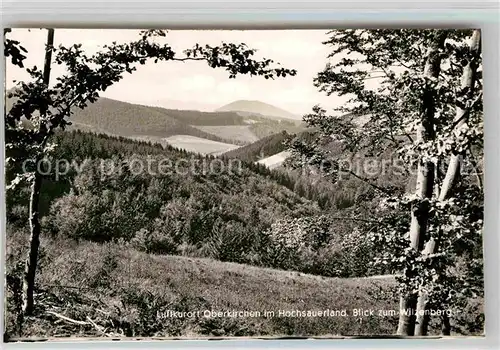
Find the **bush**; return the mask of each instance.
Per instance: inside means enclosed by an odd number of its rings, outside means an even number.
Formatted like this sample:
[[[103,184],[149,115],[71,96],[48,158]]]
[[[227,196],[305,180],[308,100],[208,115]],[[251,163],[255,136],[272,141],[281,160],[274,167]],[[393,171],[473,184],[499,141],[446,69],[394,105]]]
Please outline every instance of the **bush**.
[[[7,218],[9,224],[19,227],[24,226],[28,222],[29,216],[28,206],[22,205],[15,205],[10,209],[10,211],[8,207]]]
[[[286,269],[300,269],[300,260],[301,250],[306,249],[306,233],[301,224],[301,219],[296,219],[288,220],[280,220],[271,225],[271,227],[266,233],[267,239],[269,243],[266,247],[266,263],[272,267]]]
[[[229,261],[243,263],[247,262],[247,259],[251,254],[254,249],[255,240],[252,239],[252,232],[240,222],[231,220],[225,223],[221,218],[217,218],[213,226],[210,236],[202,246],[201,250],[206,256],[223,261]]]
[[[363,233],[358,230],[334,224],[332,220],[326,214],[318,217],[299,218],[280,220],[273,224],[266,234],[267,240],[264,263],[271,267],[296,270],[307,273],[333,277],[360,277],[369,275],[375,272],[371,265],[373,260],[372,243],[364,237]]]
[[[149,226],[154,218],[158,217],[160,207],[169,196],[168,187],[164,186],[168,179],[161,181],[153,177],[145,178],[131,174],[123,164],[119,170],[109,174],[103,172],[98,161],[88,161],[86,167],[74,178],[74,186],[69,193],[57,199],[50,208],[50,213],[44,220],[46,228],[53,233],[76,239],[84,239],[99,242],[104,242],[121,238],[127,240],[131,240],[138,231]]]
[[[137,249],[148,253],[157,254],[172,254],[176,252],[178,245],[171,236],[162,232],[154,231],[151,232],[147,229],[143,228],[136,233],[134,238],[131,241],[132,246]]]

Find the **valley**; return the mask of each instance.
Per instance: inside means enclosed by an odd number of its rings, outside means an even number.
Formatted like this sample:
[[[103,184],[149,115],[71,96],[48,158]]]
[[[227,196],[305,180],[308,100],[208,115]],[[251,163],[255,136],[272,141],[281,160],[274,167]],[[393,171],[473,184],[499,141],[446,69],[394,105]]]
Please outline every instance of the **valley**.
[[[190,152],[206,155],[218,156],[245,146],[249,146],[258,141],[286,131],[291,134],[305,130],[301,122],[291,113],[268,104],[257,101],[238,101],[224,106],[213,112],[206,112],[191,110],[180,110],[134,104],[106,98],[101,98],[96,102],[91,104],[84,110],[75,109],[71,119],[72,125],[67,129],[108,134],[112,136],[119,136],[167,145]],[[283,153],[267,161],[260,162],[275,167],[282,163]]]
[[[195,126],[192,126],[200,130],[224,139],[230,140],[234,140],[239,141],[246,144],[252,143],[260,139],[252,132],[250,125],[231,125],[209,126],[211,125],[204,126],[199,125]]]
[[[102,97],[83,110],[74,108],[68,129],[104,134],[117,137],[121,137],[167,145],[190,152],[206,155],[220,156],[224,154],[228,157],[234,156],[241,159],[248,146],[251,154],[258,154],[251,159],[271,168],[279,166],[284,160],[285,153],[279,153],[284,149],[282,133],[289,135],[301,133],[307,129],[298,116],[277,107],[257,101],[237,101],[223,106],[212,112],[170,109],[161,107],[141,105]],[[272,140],[272,151],[267,144],[267,150],[254,153],[260,144],[270,142],[266,140]],[[13,100],[7,99],[7,108],[13,105]],[[231,153],[240,148],[244,148],[239,153]],[[263,160],[276,154],[277,156]]]
[[[204,155],[219,155],[237,148],[239,148],[239,146],[232,144],[215,141],[189,135],[174,135],[162,140],[170,145],[176,148],[185,150],[191,152],[198,153]]]

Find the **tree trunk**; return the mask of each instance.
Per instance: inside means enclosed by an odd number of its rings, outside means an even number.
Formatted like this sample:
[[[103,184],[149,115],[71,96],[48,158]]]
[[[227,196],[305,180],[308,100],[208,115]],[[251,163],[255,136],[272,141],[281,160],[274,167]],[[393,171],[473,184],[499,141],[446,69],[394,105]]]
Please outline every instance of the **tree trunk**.
[[[418,201],[412,208],[411,212],[410,239],[410,245],[413,250],[421,251],[426,233],[429,207],[428,199],[432,197],[434,186],[434,172],[435,168],[433,163],[425,160],[420,160],[417,169],[417,179],[415,195]],[[435,104],[435,97],[436,91],[432,88],[427,88],[422,97],[422,107],[420,123],[417,133],[417,143],[423,143],[431,141],[435,138],[434,124]],[[409,294],[401,296],[400,305],[408,312],[400,312],[399,322],[397,334],[410,336],[414,335],[416,319],[416,311],[418,294],[414,292],[410,292]],[[424,77],[433,80],[439,77],[441,61],[442,59],[440,52],[444,47],[444,43],[447,36],[447,31],[443,30],[439,30],[436,34],[434,40],[429,48],[424,69]],[[415,277],[413,270],[404,272],[411,277]]]
[[[469,48],[472,55],[471,61],[464,67],[461,79],[461,89],[459,93],[454,121],[456,133],[467,122],[468,116],[470,109],[463,102],[471,103],[473,95],[478,65],[477,59],[480,54],[481,41],[480,36],[480,30],[475,30],[470,41]],[[445,177],[439,195],[438,200],[443,201],[448,198],[453,187],[457,183],[463,158],[463,154],[452,154],[450,159]],[[430,315],[424,311],[428,310],[428,297],[425,292],[421,291],[418,298],[417,312],[419,315],[417,318],[416,335],[426,335],[430,319]],[[437,242],[432,236],[427,243],[423,254],[429,255],[434,254],[437,250]],[[449,318],[443,318],[443,330],[449,329]]]
[[[31,235],[30,236],[30,248],[27,260],[26,260],[23,284],[23,314],[30,315],[33,311],[33,304],[34,283],[38,257],[38,253],[40,242],[39,237],[40,233],[39,210],[38,210],[42,176],[35,170],[33,181],[31,187],[31,192],[29,212],[29,219]]]
[[[25,315],[30,315],[33,313],[34,299],[33,301],[35,279],[38,257],[38,253],[40,242],[39,200],[41,187],[42,185],[42,175],[37,171],[38,164],[41,159],[41,155],[35,156],[35,164],[34,175],[31,187],[31,192],[29,208],[30,240],[30,250],[26,261],[23,282],[23,303],[22,310]],[[45,56],[43,76],[43,82],[48,87],[50,79],[50,72],[54,34],[54,29],[48,29],[48,33]],[[41,124],[39,128],[44,128],[44,111],[40,111]],[[42,143],[41,148],[45,147]]]
[[[458,100],[466,101],[470,103],[472,100],[475,84],[478,65],[477,58],[480,54],[481,46],[480,30],[475,30],[470,40],[469,49],[472,55],[472,59],[471,60],[464,69],[461,79],[461,90],[457,99]],[[447,199],[459,173],[461,164],[462,162],[463,154],[452,154],[447,170],[446,174],[439,197],[440,202]],[[455,128],[455,132],[458,132],[468,121],[469,108],[464,104],[459,102],[456,108],[456,115],[454,120]]]
[[[413,336],[415,328],[415,313],[417,302],[416,296],[412,294],[400,297],[400,312],[398,328],[397,333],[399,335]]]
[[[441,334],[446,336],[450,336],[451,334],[451,327],[450,320],[447,314],[444,314],[442,318],[442,321]]]

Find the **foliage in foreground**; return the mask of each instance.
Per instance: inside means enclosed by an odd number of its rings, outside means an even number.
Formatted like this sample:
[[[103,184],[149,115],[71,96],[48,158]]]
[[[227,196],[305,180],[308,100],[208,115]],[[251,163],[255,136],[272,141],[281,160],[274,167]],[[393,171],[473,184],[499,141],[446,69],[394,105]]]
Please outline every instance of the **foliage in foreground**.
[[[378,186],[378,199],[381,203],[372,214],[382,219],[374,225],[362,228],[380,248],[378,262],[404,272],[399,279],[402,307],[421,312],[433,309],[445,310],[449,308],[461,309],[468,299],[483,294],[482,239],[484,200],[482,184],[483,126],[481,42],[480,30],[412,29],[348,30],[331,30],[329,39],[325,43],[331,50],[329,61],[313,81],[318,89],[329,95],[347,96],[347,102],[331,113],[316,105],[304,119],[308,126],[318,129],[318,137],[310,142],[293,142],[292,147],[296,166],[311,165],[319,168],[328,177],[336,179],[343,170],[343,164],[338,152],[331,152],[332,134],[347,152],[380,154],[390,147],[403,163],[405,172],[418,180],[412,191],[394,191],[394,187]],[[401,317],[397,333],[403,335],[426,335],[427,316],[418,317]],[[361,123],[347,116],[365,116]],[[450,332],[443,318],[443,335]],[[372,85],[367,82],[375,78],[378,84]],[[366,179],[366,183],[373,183],[372,179]]]
[[[398,305],[395,293],[397,286],[393,278],[373,279],[337,279],[255,267],[206,259],[153,255],[139,252],[129,245],[113,243],[78,242],[60,237],[43,239],[40,262],[41,269],[36,291],[36,307],[34,316],[27,318],[22,331],[16,327],[15,281],[15,266],[22,263],[27,238],[25,232],[16,232],[9,229],[7,244],[7,273],[8,279],[6,337],[62,337],[77,336],[90,337],[157,336],[281,336],[370,335],[392,334],[397,320],[397,316],[335,317],[297,318],[277,317],[277,310],[351,310],[355,308],[382,310],[396,310]],[[161,316],[166,310],[183,311],[210,310],[220,311],[233,310],[276,311],[275,317],[235,318],[198,318],[176,319]],[[478,334],[482,332],[481,321],[482,299],[471,299],[463,313],[452,319],[454,334]],[[51,312],[82,322],[81,325],[62,320]]]

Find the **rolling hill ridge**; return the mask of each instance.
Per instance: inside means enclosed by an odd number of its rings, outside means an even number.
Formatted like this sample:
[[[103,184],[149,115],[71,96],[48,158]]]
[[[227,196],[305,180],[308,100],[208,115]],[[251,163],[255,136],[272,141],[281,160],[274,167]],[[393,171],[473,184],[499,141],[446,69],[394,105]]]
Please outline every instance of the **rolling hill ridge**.
[[[92,132],[103,133],[113,136],[119,136],[159,143],[163,145],[167,144],[193,152],[204,154],[219,154],[233,150],[239,147],[249,145],[264,138],[284,131],[293,134],[300,132],[305,128],[299,120],[281,119],[275,115],[290,116],[291,113],[258,101],[252,101],[245,103],[238,101],[213,112],[190,110],[171,109],[155,106],[142,105],[101,97],[95,103],[89,104],[84,110],[74,108],[68,129]],[[7,101],[7,110],[11,108],[16,99],[10,97]],[[231,109],[232,107],[246,109],[245,113],[241,111],[219,110],[226,108]]]
[[[84,110],[75,110],[70,120],[74,125],[69,129],[77,129],[102,133],[167,144],[194,152],[205,154],[212,154],[216,148],[216,153],[223,153],[254,142],[264,137],[283,131],[296,132],[301,130],[296,121],[288,120],[277,120],[272,117],[260,115],[242,115],[238,112],[230,111],[205,112],[193,110],[181,110],[135,104],[101,97],[97,102],[91,104]]]
[[[264,102],[253,100],[238,100],[225,105],[218,108],[216,111],[222,112],[223,111],[228,111],[239,112],[243,115],[249,115],[253,114],[263,116],[267,116],[297,120],[301,117],[285,110]]]

